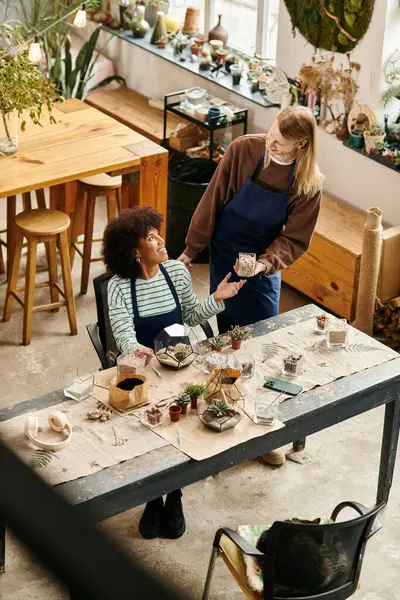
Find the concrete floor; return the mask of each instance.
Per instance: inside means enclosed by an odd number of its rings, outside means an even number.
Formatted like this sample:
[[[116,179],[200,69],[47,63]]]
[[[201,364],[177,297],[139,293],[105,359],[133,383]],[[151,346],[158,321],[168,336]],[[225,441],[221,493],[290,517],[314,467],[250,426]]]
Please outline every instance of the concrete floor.
[[[137,508],[103,522],[103,528],[156,573],[176,583],[194,600],[201,597],[213,535],[220,525],[235,527],[241,523],[267,523],[277,519],[296,517],[310,518],[328,514],[339,501],[356,500],[368,505],[373,505],[376,488],[382,427],[383,411],[378,409],[308,438],[307,446],[310,459],[304,466],[289,461],[281,469],[273,469],[255,461],[251,461],[184,489],[184,506],[188,525],[186,534],[177,541],[154,540],[149,542],[140,538],[137,528],[142,508]],[[22,310],[17,304],[10,323],[0,323],[0,359],[1,389],[0,406],[5,407],[61,387],[63,371],[78,365],[86,370],[98,370],[99,363],[85,330],[85,325],[96,318],[94,295],[90,286],[87,296],[76,296],[79,332],[74,338],[68,335],[68,321],[63,308],[57,313],[38,313],[34,316],[32,342],[28,347],[21,346]],[[389,504],[382,516],[383,529],[369,542],[362,572],[360,591],[353,597],[357,600],[400,600],[400,507],[399,472],[397,468]],[[0,576],[0,600],[65,600],[68,596],[64,588],[10,535],[7,541],[6,572]],[[222,563],[216,569],[210,600],[238,600],[244,597]],[[200,298],[206,297],[208,281],[208,265],[197,265],[193,273],[194,285]],[[285,286],[282,296],[281,312],[305,303],[307,299]],[[81,262],[77,259],[73,269],[74,289],[79,290]],[[38,278],[46,278],[44,254],[41,250]],[[97,229],[101,231],[105,207],[99,202]],[[91,269],[92,277],[103,272],[102,263],[94,263]],[[3,276],[0,285],[0,307],[4,303],[5,285]],[[38,290],[37,301],[46,296],[46,291]]]

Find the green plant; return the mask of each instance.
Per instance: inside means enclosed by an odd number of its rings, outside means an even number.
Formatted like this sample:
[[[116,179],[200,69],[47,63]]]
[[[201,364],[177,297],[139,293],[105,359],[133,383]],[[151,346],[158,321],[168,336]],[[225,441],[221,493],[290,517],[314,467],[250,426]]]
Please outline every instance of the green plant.
[[[243,340],[248,332],[248,330],[243,328],[241,328],[238,326],[233,326],[229,332],[229,334],[232,340]]]
[[[180,405],[188,405],[190,401],[190,396],[186,393],[182,393],[175,397],[175,399],[176,403]]]
[[[22,117],[24,111],[29,111],[29,116],[33,123],[40,125],[40,120],[44,106],[48,109],[50,122],[55,123],[55,120],[51,113],[53,102],[58,98],[55,85],[46,80],[38,68],[29,61],[27,51],[21,51],[12,56],[6,56],[0,60],[0,109],[7,137],[11,141],[7,125],[6,114],[16,109],[18,117]],[[22,118],[21,125],[21,129],[25,130],[26,120]]]
[[[218,337],[214,337],[214,338],[209,339],[209,344],[214,350],[218,350],[222,348],[223,346],[224,345],[222,340]]]
[[[362,136],[365,130],[366,131],[368,128],[368,126],[364,125],[356,125],[351,131],[350,133],[354,135]]]
[[[341,53],[346,53],[352,50],[364,36],[370,24],[374,6],[374,0],[284,0],[291,19],[294,36],[297,29],[315,48],[320,48]]]
[[[384,130],[382,130],[378,125],[374,125],[370,127],[368,127],[366,128],[365,133],[370,136],[375,137],[380,136],[385,134]]]
[[[382,96],[382,99],[383,107],[386,107],[390,100],[394,98],[399,99],[400,101],[400,84],[398,85],[389,87],[384,93]]]
[[[119,81],[125,86],[125,80],[121,77],[117,76],[113,76],[106,78],[94,86],[88,89],[88,84],[93,75],[94,68],[100,55],[95,50],[101,28],[97,27],[87,42],[84,43],[77,55],[74,68],[72,66],[71,44],[68,35],[64,39],[64,47],[58,46],[53,57],[53,52],[49,46],[46,37],[43,42],[49,78],[56,86],[60,93],[65,99],[74,98],[84,100],[87,94],[114,81]]]
[[[229,416],[232,411],[232,409],[226,401],[222,400],[215,402],[208,407],[207,411],[215,418],[221,418],[225,416]]]
[[[202,384],[190,384],[184,390],[187,395],[191,398],[197,399],[198,398],[203,394],[206,388],[206,386]]]
[[[400,150],[398,150],[396,156],[395,164],[396,166],[400,165]]]

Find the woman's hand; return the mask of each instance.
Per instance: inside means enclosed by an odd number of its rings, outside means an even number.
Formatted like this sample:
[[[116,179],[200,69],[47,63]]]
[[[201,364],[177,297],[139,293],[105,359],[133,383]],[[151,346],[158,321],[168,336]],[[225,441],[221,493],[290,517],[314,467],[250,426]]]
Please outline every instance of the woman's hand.
[[[246,280],[240,280],[239,282],[235,282],[229,283],[229,280],[231,276],[229,272],[219,285],[214,293],[214,298],[217,303],[221,301],[232,297],[236,295],[246,282]]]
[[[267,270],[266,266],[262,262],[256,261],[255,266],[254,276],[260,275],[261,274],[265,274]],[[238,274],[239,262],[237,259],[234,266],[234,270],[236,274]]]
[[[193,268],[191,261],[191,259],[183,253],[176,259],[181,262],[190,270]]]
[[[145,361],[146,366],[148,365],[152,358],[153,358],[154,354],[153,350],[147,347],[141,346],[136,349],[135,354],[137,357],[141,358],[145,358],[146,362]]]

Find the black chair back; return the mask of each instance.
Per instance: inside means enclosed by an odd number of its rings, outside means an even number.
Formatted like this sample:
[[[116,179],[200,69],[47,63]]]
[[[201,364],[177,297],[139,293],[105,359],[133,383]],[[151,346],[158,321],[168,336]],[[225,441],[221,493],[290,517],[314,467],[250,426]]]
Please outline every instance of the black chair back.
[[[369,537],[375,532],[374,525],[375,518],[384,505],[381,505],[354,519],[338,523],[320,524],[286,521],[288,522],[275,522],[269,530],[260,539],[256,548],[265,554],[263,561],[264,591],[264,599],[271,600],[343,600],[354,594],[357,589],[366,543]],[[331,517],[334,522],[341,509],[350,506],[354,508],[353,503],[344,503],[336,508]]]
[[[115,365],[115,357],[120,353],[115,342],[109,318],[108,301],[108,283],[112,276],[110,273],[105,273],[93,279],[97,312],[97,324],[91,323],[87,325],[87,330],[96,351],[101,362],[103,368],[108,368]],[[206,320],[201,326],[207,338],[215,336],[210,325]]]

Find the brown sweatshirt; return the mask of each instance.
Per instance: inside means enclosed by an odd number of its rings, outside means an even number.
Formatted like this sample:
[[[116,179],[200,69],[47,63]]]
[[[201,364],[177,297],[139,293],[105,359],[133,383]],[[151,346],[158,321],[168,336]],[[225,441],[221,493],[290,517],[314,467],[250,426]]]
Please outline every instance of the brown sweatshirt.
[[[235,196],[255,170],[258,162],[265,149],[266,139],[265,134],[251,134],[237,138],[230,144],[196,210],[192,218],[186,239],[186,248],[184,252],[189,258],[194,259],[197,253],[206,247],[213,235],[216,215]],[[284,229],[258,259],[266,265],[266,272],[271,274],[290,266],[308,249],[319,213],[321,195],[320,191],[312,197],[297,195],[292,190],[288,203],[287,221]],[[272,161],[267,167],[259,169],[254,176],[253,181],[264,189],[276,192],[282,192],[286,189],[291,166],[278,164]]]

